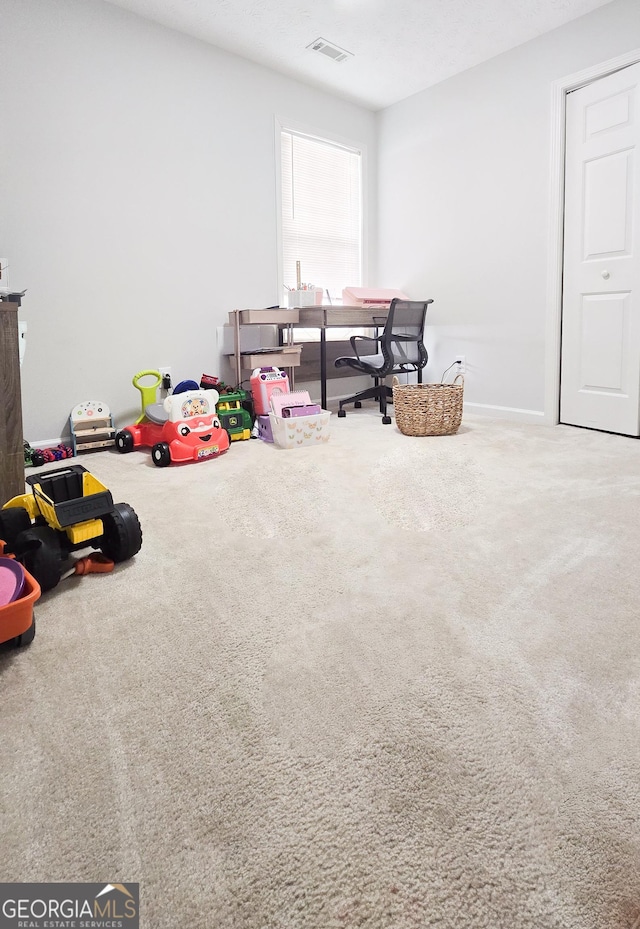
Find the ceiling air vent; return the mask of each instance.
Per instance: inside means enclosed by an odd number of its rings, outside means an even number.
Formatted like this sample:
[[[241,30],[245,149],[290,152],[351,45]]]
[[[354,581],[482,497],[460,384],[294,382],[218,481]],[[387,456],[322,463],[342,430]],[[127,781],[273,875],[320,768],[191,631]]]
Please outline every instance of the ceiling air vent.
[[[337,62],[341,62],[350,57],[353,57],[353,54],[329,42],[322,38],[319,38],[306,47],[320,53]]]

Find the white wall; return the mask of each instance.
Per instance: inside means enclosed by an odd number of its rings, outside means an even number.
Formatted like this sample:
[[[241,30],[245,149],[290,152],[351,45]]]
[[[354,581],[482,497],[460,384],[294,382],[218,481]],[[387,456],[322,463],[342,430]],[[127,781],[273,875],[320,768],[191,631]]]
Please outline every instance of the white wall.
[[[226,321],[228,309],[278,304],[277,281],[274,128],[276,114],[365,145],[369,158],[369,224],[375,222],[375,114],[96,0],[2,0],[0,87],[0,257],[10,259],[9,282],[13,289],[29,288],[19,317],[30,326],[22,374],[24,433],[30,442],[61,436],[72,406],[85,398],[107,401],[121,426],[139,411],[140,398],[130,379],[140,369],[171,365],[175,380],[222,373],[215,328]]]
[[[551,111],[551,82],[640,47],[640,3],[636,0],[617,0],[601,9],[379,113],[379,285],[401,287],[413,298],[434,297],[430,311],[428,341],[431,357],[426,377],[437,381],[458,352],[466,355],[465,401],[494,408],[531,411],[540,417],[545,407],[545,330],[549,217]]]

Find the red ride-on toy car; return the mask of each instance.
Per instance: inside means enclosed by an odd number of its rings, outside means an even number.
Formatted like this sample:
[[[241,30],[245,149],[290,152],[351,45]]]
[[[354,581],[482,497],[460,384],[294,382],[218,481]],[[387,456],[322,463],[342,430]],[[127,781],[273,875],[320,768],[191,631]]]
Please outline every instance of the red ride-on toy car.
[[[141,420],[121,430],[116,434],[115,443],[119,452],[124,453],[140,447],[151,447],[153,463],[159,467],[165,467],[174,462],[198,461],[220,455],[228,449],[230,441],[227,431],[222,427],[215,408],[219,398],[218,390],[188,390],[168,396],[163,403],[154,403],[145,407],[145,413]]]

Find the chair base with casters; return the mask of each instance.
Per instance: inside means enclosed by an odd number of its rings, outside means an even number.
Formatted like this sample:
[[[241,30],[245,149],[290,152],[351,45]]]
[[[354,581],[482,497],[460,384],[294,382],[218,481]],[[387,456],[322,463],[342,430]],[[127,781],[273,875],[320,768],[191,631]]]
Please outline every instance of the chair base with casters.
[[[434,300],[420,301],[409,301],[394,299],[391,303],[382,334],[373,337],[358,335],[352,336],[349,340],[355,355],[336,359],[335,364],[337,368],[346,367],[374,378],[374,386],[339,401],[338,417],[343,418],[347,415],[343,407],[352,402],[355,408],[360,408],[364,400],[374,399],[378,401],[383,424],[391,424],[391,418],[387,414],[387,403],[393,400],[392,388],[385,384],[385,379],[391,375],[416,373],[418,382],[422,384],[422,370],[427,365],[428,354],[423,342],[424,325],[428,306]],[[373,350],[376,354],[366,354],[359,349]],[[371,322],[377,322],[374,316]]]
[[[356,409],[361,408],[363,400],[374,399],[378,400],[383,424],[391,424],[391,419],[387,414],[387,404],[390,399],[392,402],[392,389],[384,384],[379,385],[369,388],[343,400],[339,401],[338,417],[342,418],[346,417],[346,412],[343,408],[344,404],[353,403]]]

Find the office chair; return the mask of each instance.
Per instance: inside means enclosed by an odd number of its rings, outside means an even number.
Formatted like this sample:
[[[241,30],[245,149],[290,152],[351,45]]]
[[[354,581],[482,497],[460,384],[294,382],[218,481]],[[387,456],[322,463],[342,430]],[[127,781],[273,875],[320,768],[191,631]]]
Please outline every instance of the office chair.
[[[340,357],[334,362],[337,368],[346,366],[374,377],[374,386],[339,402],[338,416],[342,418],[346,416],[343,405],[354,402],[355,408],[360,408],[363,400],[378,399],[383,424],[391,424],[391,419],[387,414],[387,400],[392,397],[392,388],[385,385],[384,379],[390,375],[417,371],[418,383],[422,383],[422,370],[427,364],[428,354],[423,342],[423,335],[427,308],[434,300],[418,301],[407,301],[393,298],[382,334],[376,337],[356,335],[349,339],[356,357]],[[360,353],[372,349],[376,353],[370,354]]]

